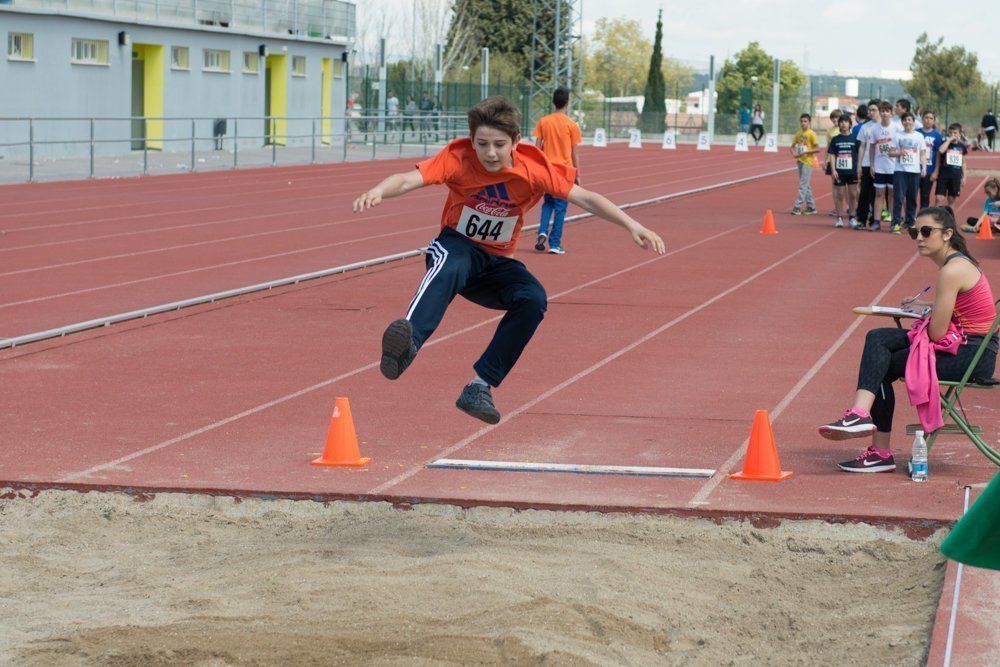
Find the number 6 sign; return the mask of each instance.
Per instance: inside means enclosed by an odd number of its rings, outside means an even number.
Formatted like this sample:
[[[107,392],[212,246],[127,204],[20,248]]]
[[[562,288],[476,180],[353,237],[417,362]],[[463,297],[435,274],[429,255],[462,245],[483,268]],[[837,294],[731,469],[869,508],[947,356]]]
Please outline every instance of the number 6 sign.
[[[672,150],[676,150],[676,141],[675,132],[671,130],[668,130],[664,132],[662,144],[662,149]]]

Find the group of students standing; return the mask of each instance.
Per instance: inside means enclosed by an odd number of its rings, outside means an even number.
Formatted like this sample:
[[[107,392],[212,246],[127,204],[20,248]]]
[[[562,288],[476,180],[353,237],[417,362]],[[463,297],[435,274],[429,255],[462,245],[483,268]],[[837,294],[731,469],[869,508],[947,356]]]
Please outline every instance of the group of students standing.
[[[960,196],[965,180],[964,162],[970,148],[962,135],[962,125],[955,123],[949,125],[946,138],[936,129],[936,117],[933,111],[924,110],[919,128],[908,99],[899,99],[894,104],[883,100],[872,100],[857,109],[857,124],[853,123],[850,114],[836,110],[830,114],[835,126],[828,133],[825,173],[831,176],[837,218],[835,226],[844,228],[847,217],[849,227],[860,230],[879,231],[884,221],[893,233],[899,234],[904,227],[912,227],[918,210],[929,206],[932,191],[938,205],[951,204]],[[801,129],[793,139],[791,150],[799,165],[799,190],[792,214],[816,213],[810,179],[820,148],[808,114],[803,114],[800,119]]]

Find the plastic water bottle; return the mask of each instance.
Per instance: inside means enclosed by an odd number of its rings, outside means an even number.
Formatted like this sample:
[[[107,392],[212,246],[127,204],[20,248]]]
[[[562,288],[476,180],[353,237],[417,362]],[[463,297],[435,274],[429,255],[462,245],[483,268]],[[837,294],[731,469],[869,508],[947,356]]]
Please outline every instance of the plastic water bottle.
[[[911,471],[911,479],[915,482],[926,482],[928,473],[927,446],[923,430],[917,430],[913,441],[910,465]]]

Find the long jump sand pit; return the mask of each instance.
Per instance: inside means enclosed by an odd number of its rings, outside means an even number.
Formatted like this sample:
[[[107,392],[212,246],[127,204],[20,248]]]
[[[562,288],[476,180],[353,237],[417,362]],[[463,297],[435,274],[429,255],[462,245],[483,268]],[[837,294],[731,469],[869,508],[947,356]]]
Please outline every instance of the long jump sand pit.
[[[936,536],[922,542],[872,526],[790,522],[764,529],[739,521],[722,522],[657,516],[419,506],[407,511],[376,503],[249,500],[163,493],[141,503],[125,494],[46,491],[34,497],[0,501],[0,609],[0,663],[26,665],[263,665],[600,664],[749,665],[754,664],[921,665],[945,571]]]

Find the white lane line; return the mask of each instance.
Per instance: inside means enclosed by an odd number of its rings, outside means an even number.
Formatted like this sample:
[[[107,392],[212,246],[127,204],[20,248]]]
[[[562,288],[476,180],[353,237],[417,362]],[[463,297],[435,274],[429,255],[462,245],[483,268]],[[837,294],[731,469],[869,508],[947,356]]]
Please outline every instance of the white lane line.
[[[20,232],[42,230],[138,219],[162,217],[175,217],[193,213],[217,210],[231,210],[235,204],[228,204],[184,209],[172,209],[141,214],[130,213],[123,216],[98,218],[9,228],[4,230],[8,235]],[[321,182],[302,188],[296,186],[285,200],[289,203],[321,199],[349,196],[353,190],[339,190],[331,191]],[[29,216],[49,216],[87,210],[100,210],[105,211],[115,208],[134,208],[139,204],[135,202],[105,206],[97,206],[80,209],[61,209],[50,211],[34,211],[10,214],[0,214],[0,229],[4,229],[2,223],[9,218]],[[250,193],[257,195],[271,193],[289,193],[287,185],[261,190],[252,189],[242,193],[226,193],[223,197],[241,196]],[[601,163],[602,168],[590,170],[586,173],[593,175],[612,175],[621,171],[613,168],[603,169],[607,165]],[[693,163],[687,160],[683,166],[659,171],[661,175],[689,171]],[[313,178],[296,178],[295,183],[300,184],[308,181],[330,179],[329,174]],[[741,168],[752,166],[757,167],[769,161],[757,159],[742,164]],[[165,205],[171,203],[171,199],[167,198],[150,202],[145,205]],[[434,192],[412,194],[408,200],[412,202],[415,198],[426,197]],[[321,188],[326,189],[322,194],[307,196],[303,194]],[[357,184],[368,182],[373,176],[363,176],[364,180],[358,179]],[[211,202],[217,197],[208,193],[204,198]],[[341,186],[350,181],[340,180],[336,183]],[[695,176],[675,182],[684,182],[700,176]],[[176,192],[190,192],[192,188],[185,188]],[[716,172],[704,174],[703,178],[713,176]],[[211,185],[208,190],[217,190],[217,186]],[[634,159],[626,163],[634,167]],[[288,215],[293,215],[294,211],[287,211]],[[274,180],[280,181],[280,176]]]
[[[823,354],[769,413],[772,425],[788,406],[862,323],[866,316],[858,316]],[[687,504],[693,506],[706,504],[710,495],[718,485],[734,467],[744,455],[750,438],[747,438],[719,468],[718,473],[701,487]],[[874,298],[872,302],[877,303],[896,283],[920,255],[913,255]]]
[[[379,362],[374,362],[256,406],[231,416],[108,462],[97,465],[82,471],[70,473],[60,478],[56,482],[71,482],[117,466],[221,427],[243,418],[260,412],[377,367]],[[741,225],[707,237],[662,255],[654,257],[562,291],[550,297],[551,301],[601,282],[710,242],[745,227]],[[434,338],[424,345],[424,348],[431,347],[500,320],[503,316],[495,316],[448,334]]]
[[[833,235],[837,231],[831,231],[796,250],[698,305],[692,308],[578,373],[504,415],[497,424],[484,427],[434,455],[430,460],[446,458],[552,396],[565,388],[594,373],[624,355],[743,287]],[[380,494],[408,479],[424,468],[426,461],[407,470],[373,489],[371,494]]]
[[[959,604],[959,600],[964,564],[959,562],[956,569],[956,575],[951,608],[943,662],[943,667],[950,667],[953,647],[954,633],[956,625]],[[964,501],[963,516],[968,512],[971,488],[971,486],[967,485],[964,488]]]
[[[293,276],[185,299],[169,303],[111,315],[0,340],[0,349],[63,336],[77,332],[142,317],[239,296],[253,292],[338,274],[347,270],[384,262],[385,257]],[[765,178],[792,170],[788,168],[667,194],[644,200],[620,205],[622,209],[638,207]],[[145,282],[156,278],[144,278],[117,284],[87,288],[71,292],[0,305],[0,309],[6,307],[88,292]],[[225,264],[198,268],[156,277],[170,277],[257,260],[247,259]],[[415,228],[376,236],[330,244],[334,246],[419,230],[424,228]],[[294,254],[323,248],[328,246],[320,246],[314,248],[286,252],[257,259],[266,259]],[[394,254],[393,258],[400,259],[423,252],[424,248]],[[593,217],[589,212],[566,217],[566,223]],[[522,226],[523,231],[537,229],[539,224]]]
[[[866,316],[861,315],[856,318],[781,400],[769,413],[772,425],[792,401],[862,323]],[[749,436],[719,468],[718,473],[701,487],[687,504],[691,506],[706,505],[710,495],[744,456],[749,440]],[[920,255],[914,254],[899,270],[873,299],[871,303],[878,303],[912,265]],[[960,204],[956,211],[964,204]]]
[[[424,226],[337,242],[250,258],[163,274],[76,290],[4,303],[0,303],[0,309],[38,302],[132,285],[211,270],[322,250],[334,247],[422,231],[427,232],[438,227]]]

